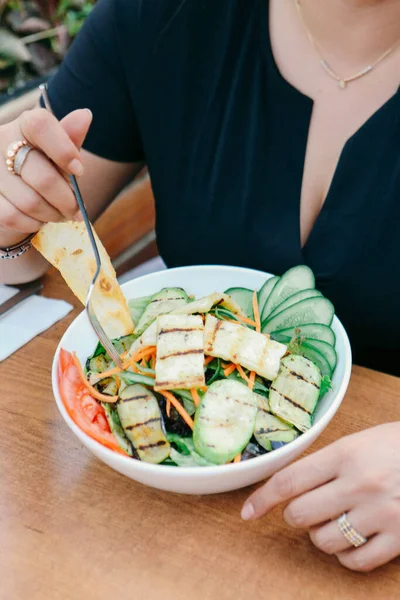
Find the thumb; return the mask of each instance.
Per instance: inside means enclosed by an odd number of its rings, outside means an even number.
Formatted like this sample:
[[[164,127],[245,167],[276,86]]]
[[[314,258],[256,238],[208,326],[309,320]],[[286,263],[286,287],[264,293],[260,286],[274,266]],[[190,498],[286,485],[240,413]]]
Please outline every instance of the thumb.
[[[92,121],[92,112],[88,109],[80,109],[72,112],[62,119],[60,123],[63,128],[77,148],[80,149],[86,137]]]

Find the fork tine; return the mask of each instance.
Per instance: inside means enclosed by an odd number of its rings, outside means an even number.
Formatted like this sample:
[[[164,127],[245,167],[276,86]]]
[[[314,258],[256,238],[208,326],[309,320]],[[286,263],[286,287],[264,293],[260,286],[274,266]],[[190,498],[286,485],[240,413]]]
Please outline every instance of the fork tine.
[[[95,284],[97,279],[97,275],[93,280],[88,293],[86,301],[86,308],[89,318],[91,324],[95,332],[108,354],[118,368],[123,368],[123,363],[118,353],[114,347],[111,341],[108,337],[100,323],[97,317],[93,308],[92,301],[92,294],[95,288]]]
[[[96,271],[89,289],[86,300],[86,308],[90,322],[95,332],[106,351],[116,365],[122,369],[122,361],[112,342],[105,332],[98,319],[93,308],[92,297],[95,287],[96,282],[99,276],[101,268],[101,260],[88,215],[80,191],[77,181],[75,176],[69,175],[69,179],[86,227],[95,257],[96,263]],[[43,101],[47,110],[54,115],[48,94],[47,84],[43,84],[39,86],[42,93]]]

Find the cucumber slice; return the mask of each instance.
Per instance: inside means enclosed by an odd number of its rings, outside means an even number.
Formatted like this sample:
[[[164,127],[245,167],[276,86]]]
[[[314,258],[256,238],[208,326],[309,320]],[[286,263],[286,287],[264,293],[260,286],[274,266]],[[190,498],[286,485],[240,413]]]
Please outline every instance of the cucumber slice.
[[[313,273],[310,268],[304,265],[300,265],[291,269],[284,273],[274,288],[264,305],[261,318],[263,322],[276,307],[290,296],[301,290],[310,289],[315,288],[315,278]]]
[[[303,341],[294,354],[305,356],[317,365],[321,371],[322,375],[327,375],[330,379],[336,366],[337,355],[333,347],[325,343],[318,340],[313,340],[307,339],[304,343]],[[270,337],[284,344],[289,345],[292,338],[281,334],[272,333]],[[313,343],[324,344],[323,348],[327,351],[324,355],[321,349],[316,347]],[[329,353],[329,361],[327,357],[327,353]]]
[[[269,320],[278,313],[301,301],[305,300],[309,298],[318,297],[322,297],[322,293],[317,290],[313,289],[308,289],[306,290],[302,290],[294,294],[285,300],[280,304],[272,311],[268,317]]]
[[[162,416],[156,397],[150,391],[140,384],[134,384],[127,387],[120,393],[120,399],[117,404],[118,415],[125,434],[131,442],[139,457],[142,461],[156,464],[160,463],[168,457],[170,452],[170,445],[166,438]]]
[[[259,444],[268,451],[272,451],[274,443],[288,443],[294,440],[300,433],[292,426],[270,413],[267,399],[264,398],[259,401],[259,408],[257,414],[254,431],[254,436]]]
[[[314,364],[318,366],[323,376],[328,376],[330,379],[332,375],[332,370],[330,365],[325,356],[321,354],[318,350],[310,345],[308,341],[302,343],[300,347],[300,354],[306,357],[311,360]]]
[[[275,339],[274,340],[284,344],[287,345],[291,342],[292,338],[292,337],[289,336],[278,332],[272,332],[270,335],[271,339]]]
[[[266,281],[260,289],[258,293],[258,301],[260,313],[261,315],[265,304],[273,290],[280,278],[279,276],[273,276]]]
[[[321,354],[325,358],[329,365],[331,370],[331,374],[335,370],[337,362],[337,354],[335,349],[329,344],[323,341],[319,340],[315,340],[307,339],[305,343],[309,347],[313,348]]]
[[[139,373],[135,373],[129,370],[125,370],[118,374],[119,378],[127,385],[136,384],[138,383],[152,387],[154,386],[154,378]]]
[[[139,337],[147,328],[159,315],[168,313],[189,303],[189,299],[185,291],[181,288],[164,288],[152,296],[150,301],[139,320],[135,333],[135,337]]]
[[[273,414],[294,426],[301,431],[306,431],[312,426],[312,417],[319,399],[321,382],[321,375],[320,371],[316,365],[305,357],[298,355],[289,355],[283,359],[281,372],[271,385],[269,397],[269,407]]]
[[[196,412],[194,424],[193,438],[195,449],[199,454],[209,461],[218,464],[224,464],[233,460],[236,455],[243,451],[252,437],[257,411],[257,396],[245,385],[233,380],[216,381],[209,387]]]
[[[254,292],[246,288],[236,287],[227,289],[224,293],[230,296],[240,307],[244,313],[248,318],[252,319],[254,318],[253,305],[253,296]]]
[[[304,300],[278,313],[273,317],[262,322],[262,333],[270,333],[274,331],[291,327],[297,327],[309,323],[319,323],[327,325],[331,324],[334,314],[334,307],[330,301],[323,297],[316,297]]]
[[[298,333],[308,339],[313,340],[321,340],[335,347],[336,341],[336,337],[334,332],[329,326],[315,323],[308,324],[298,326],[284,329],[280,329],[271,333],[271,336],[278,341],[286,342],[278,338],[280,335],[291,338]]]
[[[314,349],[318,354],[315,361],[315,354],[310,355],[309,358],[318,365],[323,374],[331,375],[336,368],[337,360],[337,354],[335,348],[329,344],[323,341],[306,338],[306,339],[299,347],[299,354],[306,356],[308,356],[307,352],[311,349]],[[271,334],[271,338],[284,344],[289,345],[292,339],[288,336],[276,332]],[[321,361],[320,354],[326,361]],[[328,363],[329,369],[327,368],[326,363]]]
[[[136,327],[145,309],[146,309],[152,298],[152,296],[145,296],[143,297],[133,298],[128,301],[128,305],[131,317],[135,327]]]

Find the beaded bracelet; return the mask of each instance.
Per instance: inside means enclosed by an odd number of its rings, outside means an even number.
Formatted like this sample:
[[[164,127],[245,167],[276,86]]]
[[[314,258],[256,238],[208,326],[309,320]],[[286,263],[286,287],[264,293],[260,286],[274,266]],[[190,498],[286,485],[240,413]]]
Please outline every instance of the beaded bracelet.
[[[33,233],[19,243],[9,247],[4,248],[0,248],[0,259],[14,259],[20,257],[32,247],[31,241],[35,235],[35,233]]]

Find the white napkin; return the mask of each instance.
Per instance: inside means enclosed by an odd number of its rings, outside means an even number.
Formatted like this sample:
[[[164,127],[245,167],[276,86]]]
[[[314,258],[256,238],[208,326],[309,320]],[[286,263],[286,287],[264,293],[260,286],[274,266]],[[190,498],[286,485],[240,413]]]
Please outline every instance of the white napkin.
[[[70,304],[62,300],[55,300],[36,295],[30,297],[23,301],[0,317],[0,362],[9,356],[35,337],[49,328],[58,321],[65,317],[73,308]],[[0,305],[18,292],[18,288],[0,285]]]

